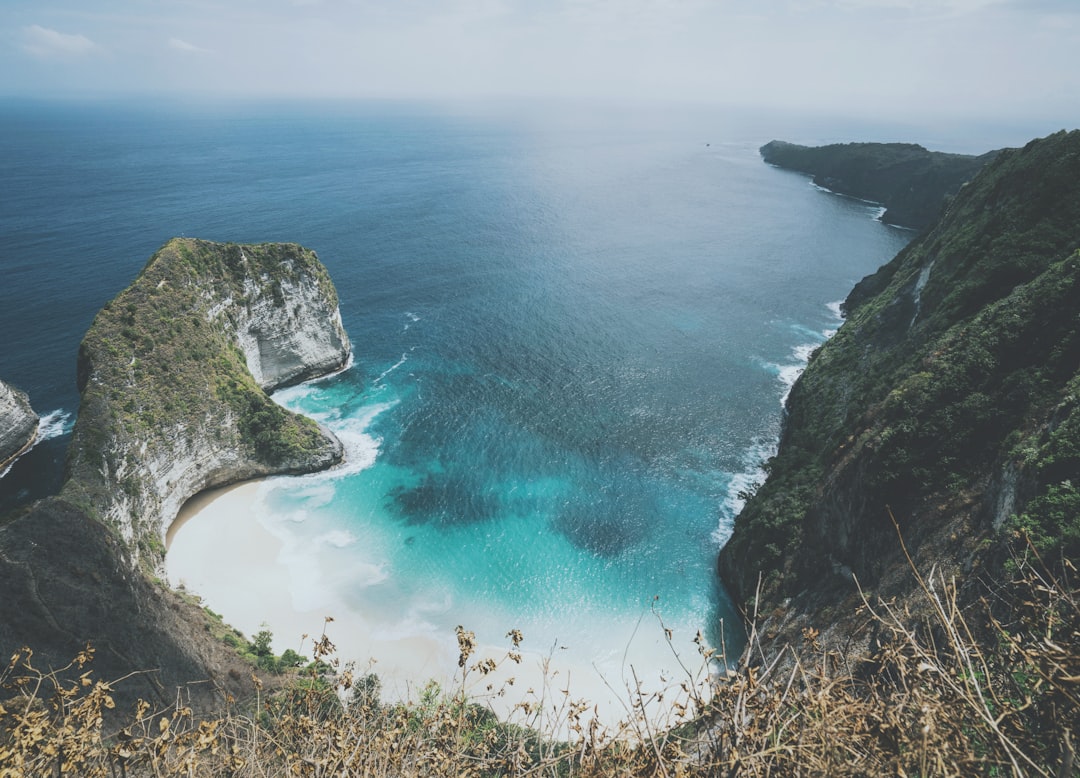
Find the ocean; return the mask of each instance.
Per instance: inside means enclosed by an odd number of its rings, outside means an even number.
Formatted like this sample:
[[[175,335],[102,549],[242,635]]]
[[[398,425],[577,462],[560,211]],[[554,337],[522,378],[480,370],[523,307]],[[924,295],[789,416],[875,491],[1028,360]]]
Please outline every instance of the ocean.
[[[291,241],[316,249],[336,284],[356,360],[342,375],[280,392],[276,399],[334,429],[347,445],[348,463],[330,474],[271,481],[259,494],[255,514],[279,543],[278,564],[294,609],[318,611],[331,593],[337,623],[355,618],[365,632],[434,636],[456,658],[455,625],[462,624],[492,645],[517,628],[537,650],[575,650],[593,667],[633,661],[629,643],[648,631],[651,650],[668,650],[661,623],[687,651],[699,630],[708,644],[737,652],[743,639],[739,618],[716,578],[716,557],[780,432],[783,398],[809,355],[840,324],[839,303],[856,281],[893,256],[913,234],[878,222],[878,206],[815,189],[806,177],[762,164],[756,148],[773,137],[722,113],[501,111],[404,104],[60,104],[9,101],[0,105],[0,269],[1,377],[25,390],[49,423],[45,439],[0,481],[0,507],[10,507],[57,490],[77,405],[75,370],[78,343],[97,310],[131,281],[158,246],[176,234],[234,242]],[[206,601],[248,632],[273,619],[274,602],[263,611],[239,613],[209,596]],[[232,570],[218,568],[219,581],[183,581],[196,591],[244,587]]]

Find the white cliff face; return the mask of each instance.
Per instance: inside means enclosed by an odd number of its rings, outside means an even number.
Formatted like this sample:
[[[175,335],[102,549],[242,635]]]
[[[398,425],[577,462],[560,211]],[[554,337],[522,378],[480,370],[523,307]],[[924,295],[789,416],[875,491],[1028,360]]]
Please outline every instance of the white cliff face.
[[[204,489],[270,474],[312,472],[341,462],[344,448],[330,432],[275,405],[264,391],[333,372],[347,365],[351,347],[340,320],[336,292],[313,252],[291,244],[234,245],[175,238],[159,251],[133,284],[100,312],[80,348],[79,380],[83,398],[69,456],[70,478],[61,494],[116,531],[134,551],[133,559],[153,569],[161,566],[167,529],[186,500]]]
[[[8,464],[31,447],[36,439],[39,420],[30,405],[28,398],[24,393],[5,383],[0,380],[0,474],[4,471]]]
[[[336,300],[327,299],[316,278],[301,274],[297,279],[286,278],[279,281],[280,297],[259,293],[271,281],[267,278],[245,279],[243,296],[250,301],[248,305],[234,308],[236,337],[247,361],[248,368],[258,384],[268,390],[329,373],[343,366],[349,355],[349,341],[344,330]],[[227,309],[217,313],[218,317],[227,315]]]

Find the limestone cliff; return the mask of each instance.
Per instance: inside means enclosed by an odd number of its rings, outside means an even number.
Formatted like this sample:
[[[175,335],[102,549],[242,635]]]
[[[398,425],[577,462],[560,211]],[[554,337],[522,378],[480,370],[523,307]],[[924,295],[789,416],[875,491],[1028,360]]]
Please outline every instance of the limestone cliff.
[[[132,558],[152,568],[160,565],[167,528],[184,502],[198,492],[214,486],[267,474],[309,472],[327,467],[342,459],[342,446],[329,432],[275,404],[264,391],[338,369],[346,364],[351,348],[340,321],[336,293],[315,253],[292,244],[237,245],[176,238],[159,249],[134,282],[99,313],[79,348],[78,379],[82,400],[69,454],[68,479],[60,495],[117,532],[134,551]]]
[[[810,147],[774,140],[761,147],[760,152],[765,161],[776,166],[810,174],[816,184],[842,194],[880,203],[886,207],[882,222],[923,230],[937,217],[946,200],[952,196],[999,152],[994,151],[978,156],[932,152],[916,144],[890,143],[855,143]]]
[[[39,419],[32,409],[28,399],[24,393],[0,380],[0,473],[18,456],[32,446],[36,439]]]
[[[273,473],[312,471],[340,461],[343,448],[330,433],[273,403],[263,390],[333,371],[346,363],[351,349],[340,319],[335,289],[313,252],[292,244],[239,245],[174,238],[155,254],[132,285],[101,310],[81,345],[77,375],[83,398],[69,453],[68,478],[60,494],[0,519],[0,652],[8,657],[22,645],[32,646],[37,667],[62,667],[89,643],[97,650],[93,667],[99,679],[130,677],[114,691],[120,709],[143,697],[159,707],[182,700],[197,710],[219,708],[223,694],[239,698],[252,694],[251,667],[212,632],[218,627],[203,610],[156,581],[150,574],[160,561],[164,534],[180,505],[199,490],[234,480]]]
[[[770,475],[736,520],[734,535],[720,557],[721,572],[737,600],[748,604],[760,589],[759,614],[766,614],[765,636],[798,643],[799,628],[811,625],[850,645],[857,630],[852,620],[859,604],[854,581],[874,596],[903,598],[915,584],[899,541],[901,534],[917,565],[956,575],[999,569],[1001,543],[1009,533],[1026,532],[1046,560],[1077,559],[1080,549],[1080,131],[1055,135],[1000,154],[958,194],[935,225],[884,267],[858,284],[845,303],[847,322],[815,355],[791,393],[779,454],[769,463]]]

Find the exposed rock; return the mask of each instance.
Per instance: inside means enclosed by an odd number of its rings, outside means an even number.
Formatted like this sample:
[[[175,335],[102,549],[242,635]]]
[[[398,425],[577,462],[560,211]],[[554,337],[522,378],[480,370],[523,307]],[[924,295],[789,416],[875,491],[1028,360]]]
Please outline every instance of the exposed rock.
[[[0,380],[0,473],[4,470],[12,461],[31,447],[36,441],[39,419],[32,409],[26,394]]]
[[[61,495],[116,531],[133,549],[132,559],[152,569],[161,564],[167,528],[186,499],[207,488],[274,473],[303,473],[325,468],[341,460],[343,447],[331,433],[273,403],[264,390],[330,372],[347,364],[350,344],[342,328],[335,290],[313,252],[291,244],[236,245],[175,238],[156,253],[133,284],[101,310],[80,346],[78,373],[82,401],[69,453],[67,481]]]
[[[888,143],[855,143],[810,147],[774,140],[761,147],[760,152],[765,161],[780,167],[810,174],[816,184],[835,192],[882,204],[887,208],[881,219],[886,223],[921,229],[929,225],[938,215],[945,202],[999,152],[995,150],[979,156],[932,152],[916,144]]]
[[[225,694],[240,699],[252,693],[251,668],[212,632],[209,615],[151,575],[160,562],[166,528],[184,501],[205,488],[253,476],[324,469],[342,459],[342,445],[329,432],[273,403],[263,390],[331,372],[347,364],[351,348],[341,325],[335,289],[313,252],[291,244],[236,245],[175,238],[156,253],[133,284],[100,311],[81,346],[78,370],[82,401],[69,452],[67,480],[59,497],[44,500],[0,521],[0,653],[7,658],[23,644],[32,647],[38,668],[64,667],[89,643],[97,650],[92,669],[105,681],[131,675],[113,691],[121,708],[143,697],[156,706],[182,701],[196,709],[218,709]]]
[[[816,354],[790,393],[784,432],[768,478],[736,520],[734,534],[721,554],[720,570],[736,600],[747,604],[760,592],[757,613],[767,615],[758,630],[770,640],[800,645],[799,629],[811,625],[836,642],[858,648],[860,588],[876,597],[906,599],[916,587],[907,554],[918,568],[963,577],[972,570],[1000,571],[1002,542],[1023,529],[1046,560],[1080,557],[1080,314],[1080,132],[1061,133],[1000,154],[958,194],[937,223],[881,269],[858,284],[846,301],[847,321]]]
[[[54,497],[35,503],[16,520],[0,527],[0,648],[5,660],[25,644],[34,650],[33,662],[39,669],[63,668],[89,644],[96,650],[92,664],[80,671],[93,670],[96,678],[108,681],[127,678],[113,688],[120,715],[128,715],[137,698],[150,701],[155,710],[175,703],[178,698],[198,711],[219,709],[226,694],[240,700],[253,696],[252,668],[211,633],[207,613],[132,567],[129,550],[108,528],[87,518],[81,510]]]

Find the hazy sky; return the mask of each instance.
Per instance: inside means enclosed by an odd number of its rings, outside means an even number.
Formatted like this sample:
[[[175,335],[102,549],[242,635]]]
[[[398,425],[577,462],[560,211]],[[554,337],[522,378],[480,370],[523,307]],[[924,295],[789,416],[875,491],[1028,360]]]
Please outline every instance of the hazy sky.
[[[0,13],[0,94],[36,95],[121,93],[466,98],[494,96],[609,98],[619,100],[649,98],[778,105],[894,115],[1040,116],[1080,125],[1080,0],[45,0],[4,0]]]

